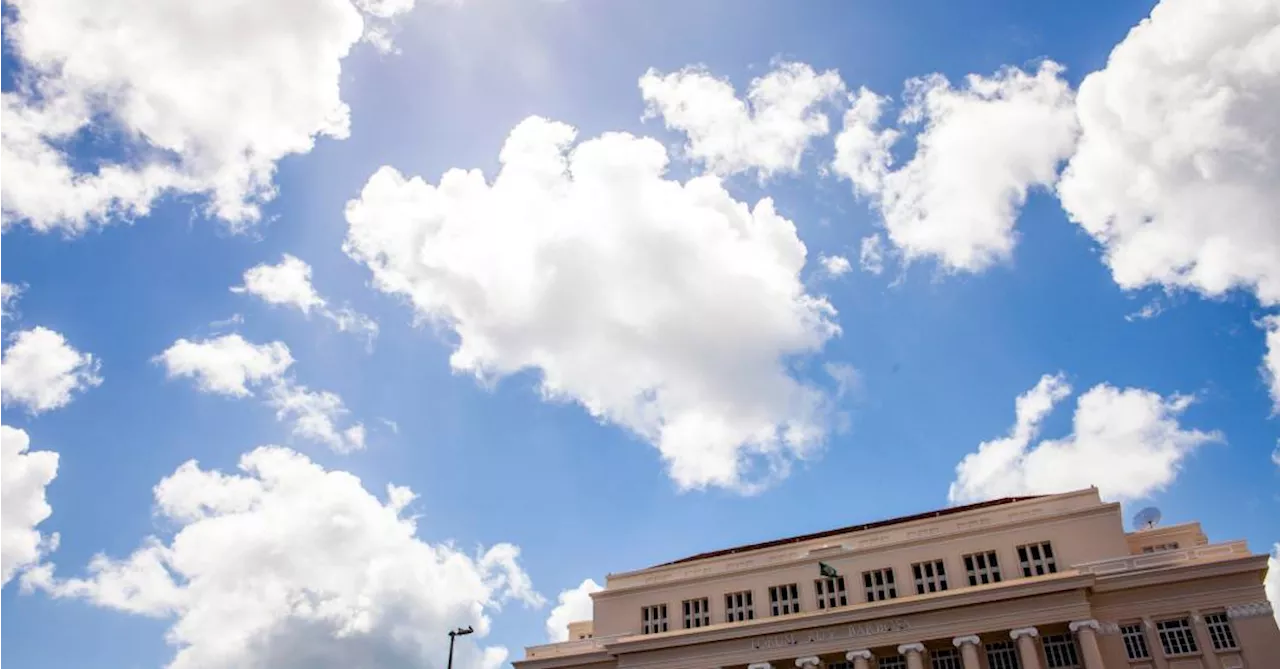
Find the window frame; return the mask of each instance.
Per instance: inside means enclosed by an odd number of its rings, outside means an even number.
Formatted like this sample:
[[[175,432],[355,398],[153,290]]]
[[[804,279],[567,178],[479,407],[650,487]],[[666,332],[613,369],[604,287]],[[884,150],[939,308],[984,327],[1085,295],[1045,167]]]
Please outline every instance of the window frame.
[[[1214,651],[1240,650],[1230,618],[1224,610],[1204,614],[1202,618],[1206,626]],[[1227,642],[1231,645],[1223,645]]]
[[[705,597],[698,598],[696,597],[682,601],[682,609],[684,629],[693,629],[710,626],[710,621],[709,598]]]
[[[941,559],[920,561],[911,565],[912,574],[915,584],[917,595],[948,591],[949,588],[945,566],[945,561]]]
[[[885,601],[897,598],[896,578],[892,566],[864,571],[863,574],[864,593],[867,602]]]
[[[1045,541],[1033,542],[1017,546],[1016,551],[1024,577],[1041,576],[1058,573],[1056,557],[1052,547],[1051,541]]]
[[[1127,659],[1131,661],[1146,660],[1152,659],[1144,623],[1138,622],[1119,625],[1120,633],[1125,650]],[[1135,651],[1139,650],[1138,645],[1143,655],[1136,655]]]
[[[661,603],[642,606],[642,634],[646,635],[651,634],[663,633],[669,631],[668,612],[666,603]],[[658,628],[660,624],[661,629]]]
[[[785,615],[790,615],[801,612],[801,604],[799,596],[798,583],[782,584],[769,587],[770,607],[771,615],[775,617]]]
[[[1195,637],[1193,624],[1189,617],[1182,617],[1157,621],[1156,626],[1157,635],[1161,643],[1161,647],[1165,657],[1175,657],[1191,655],[1199,652],[1198,644]],[[1179,642],[1178,646],[1185,650],[1174,651],[1170,649],[1174,646],[1170,640]]]
[[[986,550],[962,555],[962,563],[965,567],[968,580],[970,587],[1002,582],[1003,579],[997,550]]]
[[[986,665],[988,669],[1021,669],[1021,663],[1018,649],[1014,641],[998,641],[988,643],[984,646]],[[997,657],[999,661],[994,661]]]
[[[963,669],[963,659],[961,654],[956,648],[947,648],[943,649],[932,650],[929,652],[930,658],[930,669]]]
[[[744,590],[725,594],[725,601],[726,623],[754,620],[753,590]],[[736,596],[737,601],[733,600]]]
[[[848,600],[845,579],[843,575],[838,575],[834,577],[822,577],[814,580],[815,592],[816,599],[819,611],[840,607],[848,606]]]
[[[1041,637],[1041,644],[1045,659],[1046,669],[1081,669],[1081,654],[1073,634],[1068,633],[1047,635]]]

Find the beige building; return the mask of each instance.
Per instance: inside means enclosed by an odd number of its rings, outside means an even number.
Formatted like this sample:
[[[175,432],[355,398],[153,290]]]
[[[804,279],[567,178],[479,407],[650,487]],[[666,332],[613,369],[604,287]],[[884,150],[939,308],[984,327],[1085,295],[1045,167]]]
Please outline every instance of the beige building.
[[[593,621],[571,623],[569,641],[527,648],[516,669],[1128,669],[1280,669],[1280,634],[1262,588],[1268,556],[1251,553],[1243,541],[1210,543],[1196,522],[1125,533],[1119,504],[1102,502],[1095,488],[1057,495],[1011,498],[708,553],[641,570],[609,575],[605,589],[593,595]]]

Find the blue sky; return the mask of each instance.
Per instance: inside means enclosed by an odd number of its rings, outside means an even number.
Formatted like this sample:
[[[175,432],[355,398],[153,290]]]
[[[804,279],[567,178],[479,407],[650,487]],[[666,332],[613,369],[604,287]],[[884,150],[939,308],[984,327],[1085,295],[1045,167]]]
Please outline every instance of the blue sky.
[[[334,657],[359,658],[372,666],[437,666],[449,626],[479,622],[488,633],[478,645],[509,649],[543,642],[558,593],[624,571],[711,549],[947,506],[959,463],[982,443],[1029,434],[1024,457],[1046,439],[1067,447],[1060,460],[1027,456],[966,493],[973,498],[1095,483],[1128,513],[1159,505],[1169,522],[1201,520],[1212,541],[1242,538],[1265,553],[1278,541],[1280,397],[1271,397],[1267,369],[1267,326],[1279,300],[1276,124],[1251,112],[1277,99],[1275,80],[1237,71],[1219,84],[1239,94],[1233,114],[1200,118],[1200,146],[1161,145],[1162,132],[1186,128],[1182,107],[1200,109],[1195,86],[1184,100],[1098,95],[1150,67],[1150,80],[1214,83],[1203,54],[1251,47],[1186,19],[1196,3],[1168,1],[1143,40],[1180,38],[1201,45],[1181,62],[1148,62],[1133,50],[1108,67],[1108,57],[1154,3],[362,2],[304,25],[289,19],[308,3],[280,3],[277,14],[239,17],[228,9],[237,50],[206,45],[200,24],[174,24],[180,39],[86,40],[113,25],[153,36],[159,0],[114,0],[100,14],[56,3],[5,3],[4,282],[21,288],[5,306],[4,424],[27,434],[31,450],[58,453],[44,494],[51,511],[33,529],[47,539],[11,576],[6,554],[4,656],[14,667],[272,666],[273,653],[323,634]],[[414,219],[431,202],[405,190],[408,205],[364,191],[372,175],[385,165],[434,185],[451,168],[480,169],[491,183],[512,129],[532,114],[576,127],[578,146],[616,130],[656,140],[669,154],[671,183],[719,173],[726,198],[751,206],[770,197],[806,253],[799,268],[697,253],[775,250],[773,236],[743,245],[662,238],[692,255],[636,247],[621,257],[652,273],[629,285],[626,270],[601,274],[600,289],[513,317],[509,293],[470,294],[413,263],[432,246],[423,229],[377,248],[390,281],[403,280],[410,293],[378,282],[377,261],[353,248],[356,200],[369,212],[371,230]],[[377,602],[374,627],[346,636],[289,612],[253,631],[253,641],[227,664],[206,652],[213,627],[190,622],[203,596],[226,605],[226,584],[262,588],[272,574],[233,571],[234,554],[192,550],[204,524],[245,510],[222,499],[186,516],[152,490],[185,463],[236,473],[241,456],[267,443],[331,472],[351,472],[388,509],[389,483],[414,491],[400,517],[416,519],[416,535],[387,545],[459,553],[475,587],[403,575],[417,603]],[[1041,106],[1052,129],[939,161],[937,170],[897,171],[915,156],[928,127],[1009,135],[984,114],[1029,88],[977,101],[968,117],[935,110],[923,125],[895,126],[906,80],[935,73],[947,77],[951,102],[974,102],[965,75],[1006,83],[1001,67],[1032,74],[1048,59],[1066,68],[1050,76],[1061,95]],[[748,118],[744,131],[757,133],[719,157],[742,168],[720,168],[698,156],[696,130],[672,120],[678,102],[711,119],[717,80],[730,82],[739,101],[754,80],[796,62],[840,88],[800,105],[830,125],[796,144],[798,163],[772,162],[776,127]],[[51,153],[79,174],[107,165],[172,169],[171,184],[130,211],[118,192],[99,210],[49,207],[72,201],[85,183],[40,183],[28,168],[30,140],[12,129],[19,109],[47,110],[61,75],[96,113],[70,134],[38,133]],[[995,202],[1011,202],[1011,249],[981,266],[963,266],[956,243],[909,232],[913,216],[954,224],[955,215],[1000,218],[986,203],[943,199],[935,210],[891,213],[887,199],[1001,171],[1001,161],[1049,166],[1048,184],[1027,177],[1025,205],[1004,190]],[[772,433],[764,458],[716,475],[681,474],[658,451],[690,453],[690,442],[634,428],[651,418],[619,417],[635,401],[662,415],[693,409],[731,422],[767,404],[766,414],[819,431],[795,445]],[[614,260],[566,256],[564,267],[523,247],[522,228],[553,225],[514,185],[447,221],[462,240],[441,263],[458,284],[501,277],[493,262],[546,262],[542,270],[608,269]],[[151,578],[129,595],[86,568],[98,553],[123,562],[153,534],[164,546],[180,531],[191,536],[186,559],[200,555],[225,566],[174,600]],[[293,361],[287,372],[265,373],[238,397],[200,385],[213,364],[203,357],[184,375],[163,352],[237,333],[248,345],[285,344]],[[838,164],[836,138],[851,127],[845,115],[865,88],[889,99],[875,131],[898,127],[892,162],[858,195]],[[37,327],[60,333],[64,345],[95,360],[56,405],[37,407],[40,384],[58,380],[17,365],[16,342]],[[340,396],[338,427],[364,425],[363,449],[300,432],[272,401],[303,387]],[[286,253],[310,265],[310,282],[325,304],[307,312],[240,291],[252,266],[279,266]],[[672,276],[674,291],[657,299],[680,323],[646,324],[641,307],[626,316],[654,338],[618,345],[593,295],[648,300],[646,278]],[[620,220],[559,233],[594,237],[663,222],[697,230],[719,224],[699,218],[666,220],[639,204],[599,203],[584,186],[572,201]],[[260,203],[260,220],[210,211],[212,186],[243,158],[274,184],[274,198],[248,186],[229,199]],[[654,388],[615,402],[613,392],[631,393],[619,351],[652,357],[655,379],[708,392],[669,405],[643,405]],[[272,33],[357,26],[324,33],[330,69],[285,64]],[[1093,206],[1146,214],[1145,238],[1116,223],[1094,237],[1063,210],[1071,180],[1088,196],[1065,206],[1087,219]],[[345,574],[367,573],[372,554],[313,558],[331,567],[317,582],[295,581],[296,593],[352,594],[331,585]],[[305,118],[334,85],[349,109],[349,137],[327,136]],[[299,551],[286,524],[297,497],[271,497],[281,505],[251,525],[280,538],[262,545]],[[666,361],[707,354],[711,336],[761,358],[741,366]],[[385,641],[396,614],[437,627],[410,649]],[[652,68],[657,76],[687,74],[687,88],[647,101],[636,82]],[[1280,16],[1272,1],[1204,20],[1272,26]],[[796,322],[800,299],[824,300],[839,334]],[[204,100],[163,110],[158,121],[99,94],[124,90],[119,100]],[[57,74],[88,43],[119,70]],[[260,109],[199,78],[244,83],[243,95],[272,91],[283,101]],[[1103,158],[1157,195],[1138,204],[1108,176]],[[377,337],[342,330],[333,316],[345,307],[377,323]],[[879,235],[883,272],[859,260],[862,240]],[[463,341],[482,342],[478,367],[449,362]],[[174,557],[164,572],[179,589],[191,585],[191,564]],[[639,155],[639,144],[595,145],[619,165]],[[551,398],[540,387],[547,368],[563,371],[567,390]],[[1056,397],[1052,410],[1015,414],[1015,399]],[[1163,245],[1191,250],[1192,261],[1133,255]],[[519,549],[518,564],[488,563],[489,547],[508,544]],[[300,526],[333,520],[324,509],[297,510]],[[1129,156],[1085,154],[1093,146],[1137,146]],[[1171,211],[1223,212],[1197,227]],[[464,648],[464,662],[478,668],[502,661]],[[604,354],[577,368],[577,353],[598,343]],[[395,44],[381,51],[367,38],[380,26]],[[819,258],[847,258],[848,272],[829,272]],[[1073,413],[1089,419],[1090,432],[1073,436]],[[856,370],[844,387],[826,369]],[[269,146],[275,137],[302,138],[286,150]],[[1196,159],[1223,167],[1186,175]],[[159,128],[192,141],[166,145]],[[494,210],[508,217],[479,231]],[[1174,167],[1141,163],[1164,154]],[[574,179],[599,166],[575,163]]]

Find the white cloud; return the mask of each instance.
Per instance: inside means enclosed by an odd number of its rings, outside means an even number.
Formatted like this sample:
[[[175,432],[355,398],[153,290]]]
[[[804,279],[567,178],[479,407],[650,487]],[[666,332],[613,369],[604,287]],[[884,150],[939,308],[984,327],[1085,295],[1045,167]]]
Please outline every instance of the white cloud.
[[[45,498],[46,487],[56,478],[59,459],[58,453],[47,451],[29,451],[29,437],[25,431],[7,426],[0,426],[0,449],[2,456],[0,463],[0,476],[3,480],[0,490],[0,562],[1,584],[7,583],[21,570],[35,564],[50,550],[56,547],[58,534],[44,535],[35,527],[51,515],[52,510]]]
[[[456,660],[461,668],[492,669],[507,656],[504,648],[480,649],[472,640],[487,635],[491,628],[490,612],[513,600],[535,607],[543,604],[517,560],[519,548],[503,543],[472,556],[457,550],[451,543],[429,544],[418,538],[415,519],[404,512],[414,497],[409,489],[389,485],[384,501],[368,493],[356,477],[344,471],[327,471],[297,452],[278,447],[261,447],[241,457],[239,474],[205,470],[192,460],[154,487],[157,513],[177,529],[171,538],[150,537],[132,554],[121,559],[98,555],[84,578],[57,579],[51,564],[27,571],[22,580],[26,589],[40,589],[58,597],[82,598],[101,607],[172,620],[166,639],[176,648],[170,669],[263,669],[430,666],[445,656],[448,641],[442,631],[461,625],[474,625],[477,636],[459,640]]]
[[[14,313],[13,308],[16,304],[16,302],[23,290],[22,286],[5,282],[0,282],[0,318],[10,318],[14,317]]]
[[[275,163],[286,156],[309,153],[318,137],[345,138],[349,132],[349,109],[340,97],[341,63],[368,25],[385,40],[387,19],[413,2],[359,2],[377,20],[369,24],[349,0],[190,3],[185,0],[14,0],[4,38],[20,68],[17,88],[3,94],[0,129],[5,177],[0,185],[5,227],[21,219],[37,230],[78,234],[113,217],[143,216],[162,193],[194,193],[209,197],[209,212],[238,229],[260,218],[260,205],[273,197]],[[106,136],[119,143],[112,155],[93,167],[74,165],[65,147],[89,135]]]
[[[201,391],[240,397],[252,395],[249,386],[280,378],[294,361],[286,345],[279,341],[261,345],[248,342],[239,335],[233,333],[202,341],[178,340],[154,359],[164,365],[169,378],[192,377]]]
[[[859,263],[862,270],[875,275],[880,275],[884,271],[883,246],[883,237],[877,233],[863,238],[860,243]]]
[[[287,380],[273,384],[268,390],[267,403],[276,410],[279,421],[293,421],[293,435],[322,443],[338,453],[346,453],[363,449],[365,445],[365,428],[360,422],[340,430],[335,423],[348,412],[341,398],[332,392],[320,392],[312,391],[306,387]]]
[[[273,305],[293,307],[309,315],[313,309],[332,322],[340,331],[366,335],[371,344],[379,332],[378,325],[371,318],[347,307],[335,309],[330,307],[327,300],[320,296],[311,283],[312,269],[307,263],[289,254],[285,254],[278,265],[260,264],[244,272],[243,285],[231,287],[231,292],[252,294]]]
[[[1265,334],[1265,341],[1266,349],[1261,367],[1261,373],[1268,386],[1273,405],[1272,414],[1280,414],[1280,315],[1270,315],[1262,319],[1260,324]]]
[[[567,627],[569,623],[589,620],[593,619],[593,605],[590,594],[604,589],[592,579],[586,579],[578,587],[564,590],[558,594],[558,603],[551,611],[546,621],[545,625],[549,640],[553,642],[560,642],[568,640],[568,631]]]
[[[877,128],[887,100],[863,88],[855,97],[837,139],[833,170],[853,183],[856,192],[873,199],[881,215],[889,241],[902,251],[907,260],[931,256],[949,270],[978,272],[1009,257],[1016,242],[1014,226],[1029,189],[1054,185],[1058,164],[1070,155],[1077,133],[1071,89],[1061,76],[1062,66],[1046,60],[1034,74],[1008,67],[989,77],[970,75],[962,88],[953,88],[946,78],[937,74],[908,81],[900,126],[924,123],[916,138],[916,153],[905,165],[895,170],[889,149],[904,134],[903,130]]]
[[[1085,77],[1076,101],[1082,132],[1078,148],[1064,172],[1058,189],[1065,211],[1100,243],[1115,281],[1126,290],[1149,285],[1188,288],[1213,296],[1238,287],[1253,291],[1264,304],[1280,304],[1280,231],[1275,212],[1280,209],[1280,96],[1280,61],[1275,36],[1280,28],[1280,4],[1273,2],[1201,2],[1197,0],[1164,0],[1112,50],[1106,67]]]
[[[684,132],[688,137],[687,154],[705,163],[716,174],[730,174],[755,169],[763,177],[799,170],[801,158],[812,140],[829,132],[829,118],[820,108],[824,102],[833,102],[845,89],[837,72],[831,70],[818,74],[807,64],[783,62],[765,75],[751,81],[744,101],[738,98],[731,84],[712,75],[704,69],[690,67],[666,75],[651,69],[641,77],[639,84],[647,106],[646,116],[661,116],[667,127]]]
[[[574,145],[575,130],[534,116],[514,128],[500,154],[501,171],[490,185],[479,171],[450,170],[436,186],[384,166],[371,177],[359,198],[347,204],[347,254],[371,267],[377,288],[409,297],[420,316],[449,327],[457,336],[451,367],[484,379],[497,379],[526,369],[538,372],[547,399],[576,401],[596,417],[626,427],[657,447],[680,488],[723,486],[751,492],[787,473],[790,461],[811,454],[825,436],[825,396],[790,376],[786,359],[815,352],[838,331],[830,303],[806,293],[799,278],[807,252],[792,223],[775,212],[772,201],[764,198],[752,208],[730,197],[716,177],[704,176],[682,183],[664,178],[668,155],[657,141],[614,132]]]
[[[102,382],[99,372],[100,364],[91,354],[83,353],[70,346],[60,333],[41,327],[14,333],[0,363],[0,374],[3,378],[3,386],[0,390],[4,405],[21,405],[33,414],[63,407],[72,400],[74,394],[98,385]]]
[[[851,271],[852,267],[848,259],[842,256],[829,256],[821,255],[818,260],[826,273],[832,277],[839,277]]]
[[[1184,459],[1202,444],[1223,440],[1221,433],[1184,429],[1178,420],[1193,398],[1177,395],[1166,398],[1148,390],[1097,385],[1079,397],[1074,417],[1072,434],[1062,439],[1030,443],[1038,437],[1042,422],[1072,391],[1062,375],[1045,375],[1034,388],[1017,398],[1015,423],[1008,436],[980,444],[977,452],[966,455],[956,468],[956,479],[951,486],[948,499],[955,504],[1013,495],[1053,493],[1095,485],[1106,499],[1129,500],[1144,498],[1170,485],[1175,479]]]

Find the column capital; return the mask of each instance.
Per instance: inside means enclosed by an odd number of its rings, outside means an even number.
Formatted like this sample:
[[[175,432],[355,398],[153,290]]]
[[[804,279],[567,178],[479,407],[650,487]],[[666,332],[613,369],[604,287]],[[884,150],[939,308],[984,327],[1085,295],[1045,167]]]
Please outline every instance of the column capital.
[[[870,650],[866,649],[849,650],[846,654],[846,660],[851,661],[860,659],[869,661],[874,657]]]
[[[923,653],[925,649],[924,644],[917,642],[899,645],[897,648],[898,654],[905,655],[911,652]]]
[[[799,657],[795,661],[795,667],[817,667],[821,665],[821,661],[819,657],[815,656]]]
[[[956,637],[951,641],[956,648],[959,648],[966,644],[971,644],[977,647],[980,643],[980,638],[976,635],[968,635]]]
[[[1011,639],[1016,640],[1024,636],[1034,638],[1038,636],[1038,630],[1034,627],[1026,627],[1011,630],[1010,635]]]
[[[768,662],[759,662],[757,663],[753,663],[748,665],[748,669],[773,669],[773,665]]]
[[[1087,619],[1075,621],[1069,623],[1069,630],[1073,633],[1079,632],[1082,629],[1090,629],[1096,632],[1101,631],[1101,624],[1095,619]]]

